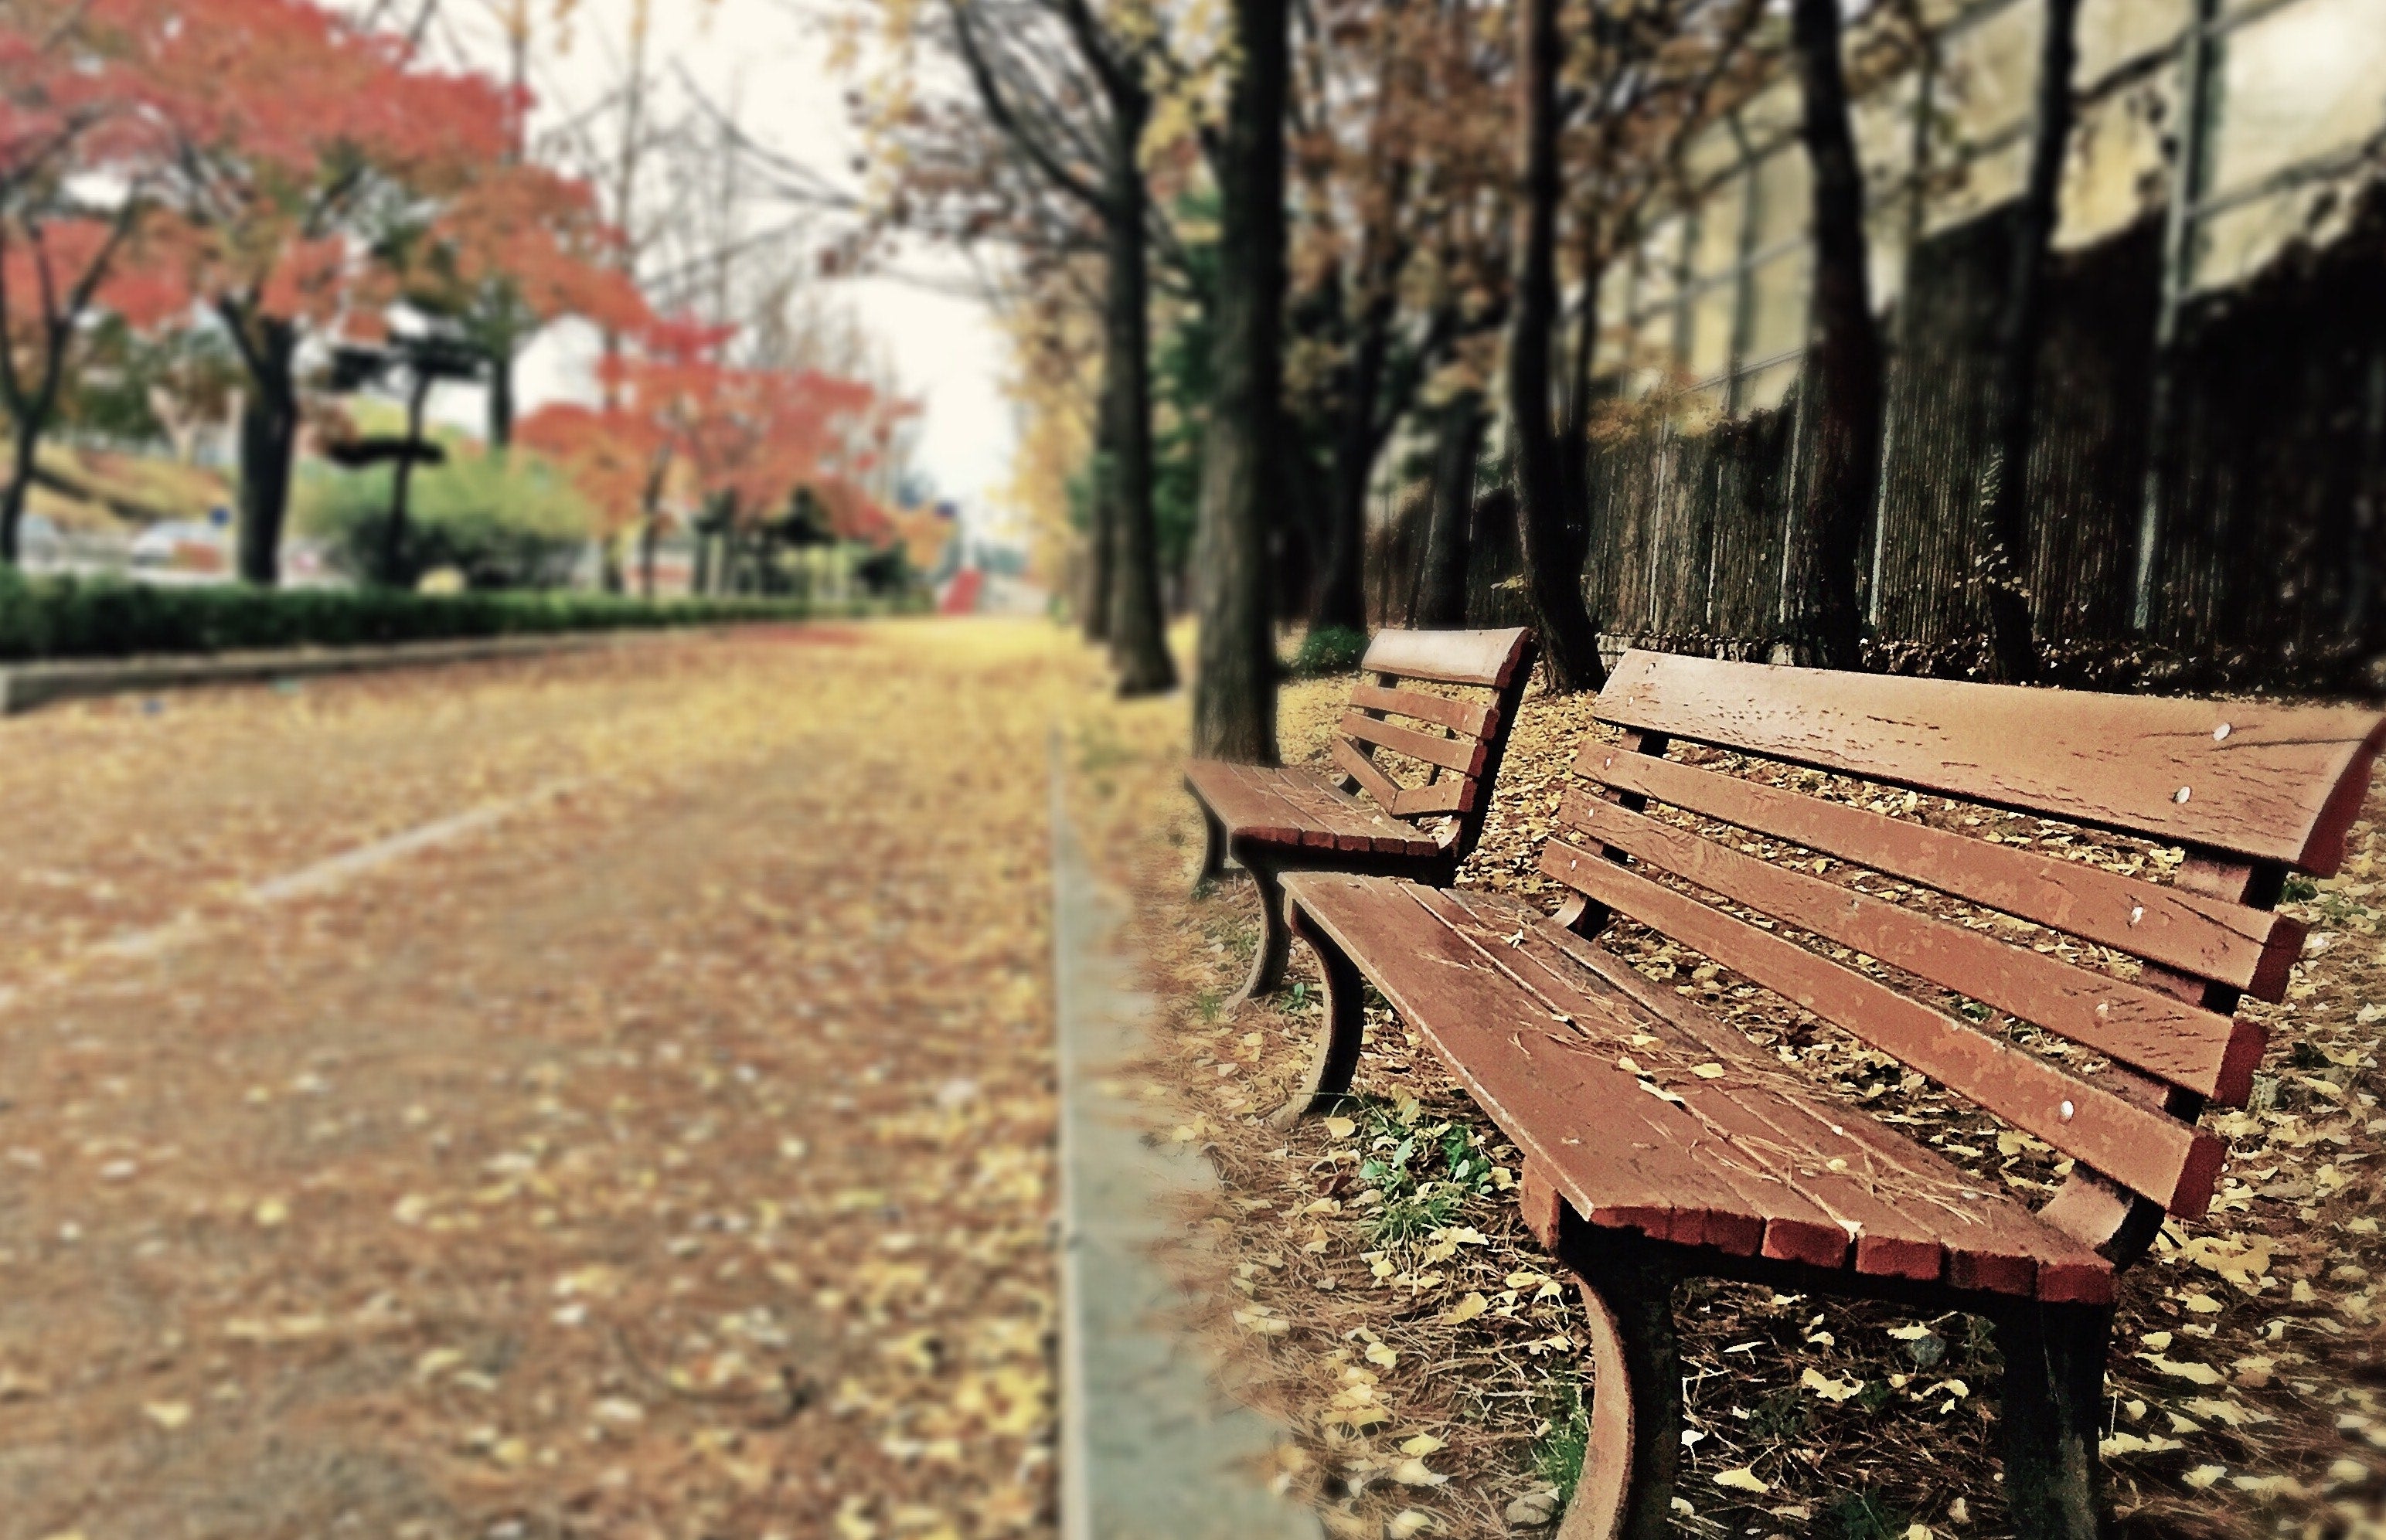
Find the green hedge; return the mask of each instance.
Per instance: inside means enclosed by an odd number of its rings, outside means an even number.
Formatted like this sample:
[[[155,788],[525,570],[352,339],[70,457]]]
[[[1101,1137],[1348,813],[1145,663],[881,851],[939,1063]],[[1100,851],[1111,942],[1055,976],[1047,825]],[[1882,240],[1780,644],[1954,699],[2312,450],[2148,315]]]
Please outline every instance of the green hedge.
[[[113,580],[22,576],[0,568],[0,660],[105,657],[318,645],[341,646],[612,629],[635,629],[880,613],[904,607],[875,600],[838,607],[775,597],[655,601],[575,592],[511,592],[429,595],[385,589],[264,589],[233,584],[167,587]]]

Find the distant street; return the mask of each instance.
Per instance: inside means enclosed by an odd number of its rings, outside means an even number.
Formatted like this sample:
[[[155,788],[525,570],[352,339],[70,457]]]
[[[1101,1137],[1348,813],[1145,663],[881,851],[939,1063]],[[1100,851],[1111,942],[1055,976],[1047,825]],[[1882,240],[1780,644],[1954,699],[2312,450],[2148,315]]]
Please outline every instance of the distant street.
[[[1041,623],[923,621],[785,629],[552,661],[103,703],[0,722],[0,1540],[313,1540],[1002,1535],[1047,1529],[1049,1324],[1046,732],[1071,664]]]

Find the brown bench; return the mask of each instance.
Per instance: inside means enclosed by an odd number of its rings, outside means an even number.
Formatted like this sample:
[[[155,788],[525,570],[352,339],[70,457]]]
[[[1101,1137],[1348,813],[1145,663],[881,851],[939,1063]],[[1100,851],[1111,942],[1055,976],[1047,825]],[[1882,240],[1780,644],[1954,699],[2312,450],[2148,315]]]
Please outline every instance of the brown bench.
[[[2370,711],[2105,695],[1836,673],[1636,653],[1622,660],[1596,710],[1624,739],[1587,743],[1540,865],[1574,895],[1556,917],[1511,897],[1363,876],[1302,873],[1287,882],[1292,925],[1318,950],[1327,988],[1326,1033],[1293,1116],[1344,1091],[1359,1054],[1363,976],[1422,1034],[1525,1157],[1524,1217],[1583,1283],[1595,1379],[1589,1456],[1563,1536],[1664,1535],[1681,1447],[1673,1285],[1694,1274],[1971,1311],[1990,1321],[2003,1354],[2004,1493],[2017,1534],[2088,1536],[2098,1528],[2101,1381],[2118,1271],[2145,1252],[2166,1215],[2203,1215],[2226,1149],[2197,1120],[2204,1108],[2242,1105],[2266,1044],[2264,1028],[2236,1013],[2241,995],[2280,999],[2304,927],[2271,911],[2288,872],[2333,873],[2386,726]],[[1621,916],[1803,1008],[2076,1160],[2053,1196],[2034,1211],[1839,1096],[1592,937]],[[1988,809],[2024,813],[2184,850],[2167,883],[1965,832]],[[2061,1057],[2031,1052],[2003,1027],[2009,1017],[2076,1045]],[[2140,959],[2134,980],[2066,958],[2102,948]],[[2015,945],[1989,910],[2039,928]]]
[[[1251,874],[1259,890],[1264,925],[1250,975],[1237,1000],[1270,992],[1281,983],[1289,948],[1279,878],[1289,870],[1336,870],[1448,883],[1479,838],[1502,756],[1531,668],[1534,639],[1525,629],[1379,632],[1361,662],[1363,676],[1330,743],[1333,768],[1251,766],[1214,760],[1191,761],[1185,784],[1201,806],[1207,835],[1199,883],[1216,878],[1229,855]],[[1465,699],[1408,688],[1405,680],[1470,687],[1484,698]]]

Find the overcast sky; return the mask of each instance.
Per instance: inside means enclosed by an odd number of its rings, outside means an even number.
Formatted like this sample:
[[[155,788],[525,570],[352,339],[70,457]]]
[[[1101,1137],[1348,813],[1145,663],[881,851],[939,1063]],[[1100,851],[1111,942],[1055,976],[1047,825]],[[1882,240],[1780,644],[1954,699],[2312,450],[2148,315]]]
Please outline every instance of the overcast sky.
[[[978,504],[1007,477],[1014,433],[1012,412],[997,385],[1004,360],[1000,335],[980,302],[886,276],[823,282],[886,348],[906,394],[924,403],[919,463],[944,496]],[[843,177],[859,146],[841,101],[845,81],[826,69],[823,40],[785,0],[654,0],[651,56],[659,76],[677,62],[715,102],[739,101],[745,128],[755,139],[826,174]],[[532,82],[542,97],[533,134],[561,110],[596,102],[617,76],[631,0],[578,0],[570,50],[558,59],[553,52],[552,0],[536,0],[540,64]],[[593,336],[560,327],[525,356],[519,379],[525,410],[556,396],[589,397]],[[502,76],[506,61],[488,0],[445,0],[440,44]],[[961,275],[957,263],[922,253],[907,259],[907,269],[951,280]],[[477,428],[478,407],[458,391],[448,408]]]

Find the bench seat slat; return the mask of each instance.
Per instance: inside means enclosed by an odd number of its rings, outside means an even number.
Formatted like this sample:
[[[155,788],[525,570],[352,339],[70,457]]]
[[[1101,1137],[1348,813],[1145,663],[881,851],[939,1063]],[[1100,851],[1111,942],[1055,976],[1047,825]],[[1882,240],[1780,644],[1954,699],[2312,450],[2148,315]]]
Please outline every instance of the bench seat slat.
[[[1832,1268],[1847,1265],[1853,1232],[1841,1209],[1819,1197],[1800,1176],[1796,1156],[1777,1150],[1756,1155],[1778,1135],[1727,1095],[1701,1095],[1710,1089],[1690,1069],[1714,1057],[1688,1034],[1621,1002],[1597,998],[1578,986],[1580,971],[1559,959],[1555,967],[1528,927],[1539,918],[1516,916],[1513,930],[1494,933],[1459,895],[1412,884],[1401,891],[1464,939],[1499,971],[1534,995],[1553,1020],[1561,1016],[1589,1060],[1586,1074],[1623,1073],[1618,1058],[1630,1058],[1683,1099],[1653,1113],[1663,1122],[1686,1119],[1698,1126],[1688,1141],[1697,1150],[1712,1140],[1729,1147],[1707,1158],[1738,1179],[1734,1184],[1747,1194],[1749,1173],[1781,1186],[1782,1195],[1759,1190],[1752,1196],[1764,1222],[1760,1256]],[[1944,1260],[1940,1248],[1931,1246],[1927,1276],[1936,1278]],[[1794,1196],[1801,1203],[1782,1204],[1781,1196]],[[1552,1036],[1563,1042],[1570,1034],[1563,1030]]]
[[[1606,948],[1564,930],[1518,897],[1450,889],[1431,895],[1473,916],[1477,944],[1520,969],[1530,963],[1556,987],[1597,1005],[1582,1020],[1610,1019],[1658,1039],[1680,1072],[1702,1061],[1721,1063],[1728,1073],[1715,1080],[1676,1078],[1672,1085],[1694,1111],[1729,1128],[1728,1136],[1790,1168],[1787,1179],[1855,1236],[1852,1268],[1861,1274],[1952,1282],[1956,1286],[2052,1299],[2099,1302],[2111,1298],[2112,1266],[2002,1194],[1989,1194],[1940,1156],[1844,1104],[1824,1099],[1806,1077],[1787,1070],[1730,1024],[1650,980]],[[1659,1049],[1632,1049],[1639,1063]]]
[[[2019,1128],[2071,1154],[2179,1215],[2200,1216],[2208,1201],[2225,1148],[2211,1133],[2123,1098],[1988,1036],[1888,986],[1640,875],[1606,858],[1553,837],[1544,845],[1542,870],[1813,1011],[1920,1072],[1951,1087]]]
[[[1774,666],[1635,651],[1621,658],[1596,708],[1600,720],[1978,801],[2288,864],[2321,876],[2335,872],[2380,741],[2381,720],[2375,711],[2045,690]]]
[[[1362,681],[1353,686],[1350,704],[1359,708],[1389,712],[1450,729],[1463,736],[1479,739],[1490,736],[1499,719],[1498,707],[1488,703],[1459,700],[1402,688],[1383,686]]]
[[[1445,738],[1352,712],[1344,716],[1337,732],[1345,737],[1388,748],[1402,755],[1472,777],[1480,773],[1488,753],[1487,745],[1478,740]]]
[[[1397,821],[1383,811],[1366,807],[1326,783],[1323,775],[1296,767],[1282,772],[1276,785],[1277,793],[1297,809],[1334,833],[1337,849],[1376,852],[1397,852],[1431,845],[1431,840],[1413,827]]]
[[[1526,903],[1496,895],[1319,873],[1287,878],[1287,894],[1352,958],[1585,1218],[1678,1243],[2009,1294],[2103,1302],[2111,1297],[2110,1265],[1945,1162],[1852,1108],[1828,1108],[1729,1027],[1680,1002],[1628,992],[1572,951],[1589,945],[1551,926]],[[1619,1056],[1661,1079],[1678,1104],[1648,1094]],[[1720,1062],[1724,1076],[1702,1080],[1690,1068]]]
[[[1301,837],[1301,821],[1291,808],[1270,792],[1249,782],[1242,773],[1246,767],[1223,761],[1194,761],[1186,766],[1186,781],[1228,829],[1245,836],[1298,846]]]
[[[1311,848],[1332,849],[1338,847],[1334,830],[1295,804],[1277,783],[1282,778],[1256,766],[1238,765],[1230,767],[1230,772],[1254,805],[1265,809],[1263,828],[1287,835],[1284,842]],[[1233,830],[1237,835],[1250,833],[1242,830]]]
[[[1589,838],[1785,921],[2003,1009],[2229,1107],[2243,1104],[2266,1042],[2266,1030],[2255,1020],[2219,1014],[2169,995],[2102,974],[1785,866],[1751,857],[1702,835],[1570,790],[1562,803],[1561,820]]]
[[[1187,782],[1223,821],[1233,840],[1253,840],[1288,848],[1434,856],[1442,850],[1435,838],[1345,795],[1327,783],[1324,772],[1305,767],[1264,768],[1217,761],[1194,761],[1187,766]]]
[[[1633,1078],[1552,1018],[1547,1008],[1388,880],[1319,872],[1287,876],[1287,893],[1370,977],[1402,1018],[1416,1027],[1478,1103],[1534,1159],[1562,1176],[1590,1222],[1747,1256],[1761,1247],[1765,1208],[1696,1154],[1697,1130],[1685,1115],[1640,1090]],[[1829,1220],[1775,1182],[1790,1212],[1816,1224]]]
[[[1806,1136],[1820,1132],[1831,1145],[1828,1128],[1781,1105],[1784,1077],[1690,1031],[1688,1024],[1647,1010],[1568,959],[1541,933],[1541,915],[1461,892],[1418,891],[1415,895],[1509,973],[1610,1051],[1664,1077],[1689,1116],[1708,1125],[1714,1137],[1741,1150],[1764,1150],[1764,1167],[1830,1218],[1833,1227],[1814,1237],[1803,1229],[1768,1224],[1764,1255],[1831,1268],[1847,1264],[1852,1237],[1880,1241],[1857,1259],[1861,1270],[1935,1282],[1945,1269],[1945,1246],[1871,1190],[1869,1171],[1851,1176],[1852,1147],[1816,1151]],[[1719,1061],[1726,1065],[1733,1084],[1710,1084],[1693,1072],[1694,1066]],[[1833,1158],[1842,1160],[1840,1171],[1828,1169]]]
[[[1801,1107],[1835,1134],[1854,1139],[1869,1152],[1866,1185],[1890,1185],[1902,1210],[1918,1207],[1936,1222],[1952,1221],[1960,1207],[1965,1227],[1938,1235],[1947,1249],[1946,1281],[1959,1287],[2006,1293],[2031,1292],[2052,1301],[2108,1302],[2113,1296],[2113,1266],[2091,1248],[2004,1194],[1984,1203],[1965,1197],[1971,1180],[1926,1146],[1840,1104],[1818,1098],[1814,1083],[1781,1068],[1732,1026],[1646,976],[1608,948],[1545,919],[1538,933],[1556,950],[1613,988],[1661,1017],[1706,1024],[1705,1039],[1723,1050],[1736,1045],[1759,1067],[1781,1071],[1786,1106]],[[1868,1232],[1857,1241],[1857,1271],[1904,1276],[1896,1255],[1867,1256],[1903,1245],[1891,1232]],[[1736,1062],[1727,1051],[1716,1053],[1727,1064]],[[1807,1129],[1805,1138],[1817,1143],[1822,1136]]]
[[[1576,771],[1620,792],[1636,794],[1767,834],[2091,940],[2208,980],[2241,988],[2267,1002],[2280,1001],[2307,928],[2290,917],[2028,850],[2010,847],[1593,741],[1586,745],[1576,760]]]

